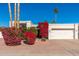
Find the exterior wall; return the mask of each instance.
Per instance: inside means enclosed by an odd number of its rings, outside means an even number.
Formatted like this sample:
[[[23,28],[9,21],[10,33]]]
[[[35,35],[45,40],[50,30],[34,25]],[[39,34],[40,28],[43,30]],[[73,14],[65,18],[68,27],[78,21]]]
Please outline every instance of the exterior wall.
[[[0,38],[3,38],[2,33],[1,31],[0,34]]]
[[[49,24],[49,32],[48,39],[78,39],[78,24]]]
[[[27,28],[30,27],[32,27],[32,22],[31,21],[27,21],[26,24]]]
[[[32,27],[37,27],[39,25],[35,24],[32,24]]]

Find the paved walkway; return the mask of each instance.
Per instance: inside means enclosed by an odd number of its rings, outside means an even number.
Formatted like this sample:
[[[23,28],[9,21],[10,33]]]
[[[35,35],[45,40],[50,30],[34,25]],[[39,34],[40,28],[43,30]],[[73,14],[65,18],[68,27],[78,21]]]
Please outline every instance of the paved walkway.
[[[38,55],[43,56],[41,55],[45,56],[43,55],[48,56],[52,56],[50,55],[55,56],[79,56],[79,40],[49,40],[45,42],[37,41],[36,42],[34,45],[29,45],[23,44],[19,46],[6,46],[4,43],[3,39],[0,39],[0,55],[9,55],[10,56],[11,55],[16,56],[20,55],[19,56],[31,55],[35,56],[33,55],[37,56]]]

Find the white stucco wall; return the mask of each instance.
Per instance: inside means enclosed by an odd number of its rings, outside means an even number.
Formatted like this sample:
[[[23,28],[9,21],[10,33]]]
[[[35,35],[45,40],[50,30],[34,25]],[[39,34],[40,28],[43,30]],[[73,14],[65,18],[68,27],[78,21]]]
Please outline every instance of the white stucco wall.
[[[27,28],[30,27],[32,27],[32,22],[31,21],[27,21],[26,24]]]
[[[3,38],[2,33],[1,31],[0,34],[0,38]]]

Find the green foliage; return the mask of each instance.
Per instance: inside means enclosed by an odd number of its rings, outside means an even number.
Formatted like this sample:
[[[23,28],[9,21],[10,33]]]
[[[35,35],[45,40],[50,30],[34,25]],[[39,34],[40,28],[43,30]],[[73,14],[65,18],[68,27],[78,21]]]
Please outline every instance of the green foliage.
[[[26,32],[27,29],[26,26],[23,26],[22,28],[23,32]]]
[[[49,39],[46,38],[42,38],[41,41],[45,41]]]
[[[27,37],[26,39],[23,32],[19,32],[17,36],[23,40],[27,40]]]
[[[26,37],[24,35],[25,32],[32,32],[36,34],[37,36],[37,29],[34,27],[30,27],[26,28],[24,25],[22,28],[22,32],[21,30],[18,34],[19,39],[20,38],[24,40],[23,41],[27,43],[28,41]],[[19,30],[20,30],[20,29],[19,28]]]
[[[36,34],[37,36],[38,32],[36,27],[28,27],[27,30],[28,32],[32,32]]]
[[[23,33],[21,32],[19,32],[18,35],[18,37],[23,37]]]
[[[0,31],[2,31],[2,28],[0,26]]]
[[[31,26],[30,31],[36,34],[37,36],[38,33],[37,28],[33,27],[32,28]]]
[[[58,11],[58,8],[55,8],[54,10],[54,14],[55,12],[57,15]]]
[[[56,23],[56,20],[52,20],[51,23]]]
[[[30,27],[28,27],[27,29],[28,33],[30,31]]]

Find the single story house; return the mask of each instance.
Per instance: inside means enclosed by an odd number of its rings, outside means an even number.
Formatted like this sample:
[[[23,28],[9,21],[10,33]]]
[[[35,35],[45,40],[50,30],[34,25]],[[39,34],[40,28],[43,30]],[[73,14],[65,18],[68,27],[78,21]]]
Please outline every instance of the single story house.
[[[48,38],[49,40],[56,39],[79,39],[79,24],[49,24],[48,29]],[[36,27],[39,26],[34,24],[30,21],[20,21],[20,26],[26,25],[26,27]],[[13,27],[14,25],[14,20],[13,22]],[[11,21],[10,24],[9,26],[11,26]]]

